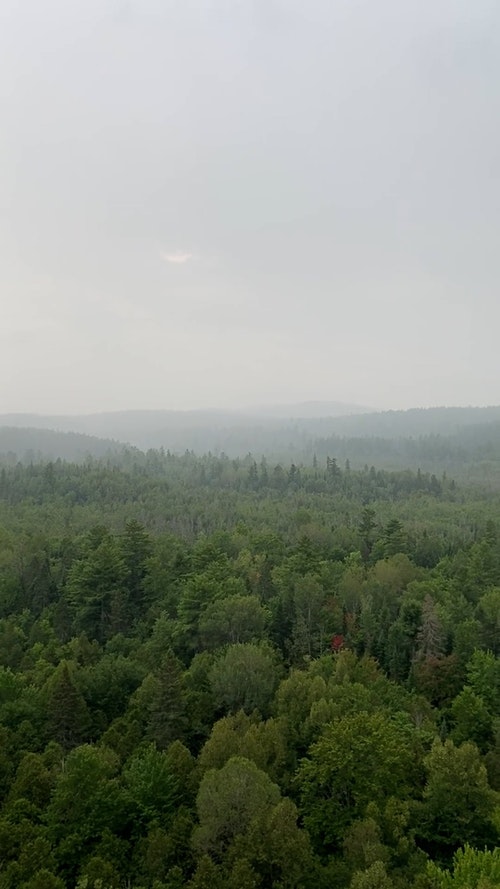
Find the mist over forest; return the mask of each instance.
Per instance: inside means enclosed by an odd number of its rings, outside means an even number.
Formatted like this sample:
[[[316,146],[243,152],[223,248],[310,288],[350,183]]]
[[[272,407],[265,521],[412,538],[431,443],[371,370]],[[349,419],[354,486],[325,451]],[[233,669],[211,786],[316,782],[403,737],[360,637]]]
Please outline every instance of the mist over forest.
[[[129,447],[145,452],[151,449],[160,449],[177,454],[189,451],[201,456],[207,453],[235,458],[250,455],[254,458],[310,464],[316,459],[324,460],[329,456],[358,468],[367,464],[386,469],[421,469],[439,474],[446,472],[490,485],[496,484],[500,469],[500,407],[470,408],[433,408],[373,413],[365,409],[333,404],[313,403],[309,405],[284,406],[259,412],[197,411],[132,411],[79,416],[0,415],[0,454],[11,463],[61,459],[81,461],[89,457],[113,457]],[[320,411],[330,409],[330,415],[321,416]]]

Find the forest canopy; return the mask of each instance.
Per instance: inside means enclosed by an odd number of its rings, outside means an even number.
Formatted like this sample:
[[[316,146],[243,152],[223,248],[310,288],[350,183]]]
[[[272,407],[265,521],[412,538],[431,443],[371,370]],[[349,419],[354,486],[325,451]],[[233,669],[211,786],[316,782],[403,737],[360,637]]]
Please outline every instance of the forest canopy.
[[[440,472],[356,468],[332,453],[307,463],[138,450],[126,448],[100,459],[15,462],[7,455],[0,468],[0,816],[0,889],[175,889],[179,887],[341,887],[438,889],[447,886],[488,888],[498,886],[500,811],[500,538],[497,494]]]

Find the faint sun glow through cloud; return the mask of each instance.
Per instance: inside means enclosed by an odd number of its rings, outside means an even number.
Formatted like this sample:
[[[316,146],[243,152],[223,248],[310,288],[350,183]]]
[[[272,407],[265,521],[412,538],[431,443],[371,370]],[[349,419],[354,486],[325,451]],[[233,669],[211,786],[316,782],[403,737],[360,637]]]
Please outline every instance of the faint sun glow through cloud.
[[[184,264],[193,258],[193,254],[188,252],[178,251],[170,253],[168,252],[162,251],[161,255],[163,260],[166,262],[176,264]]]

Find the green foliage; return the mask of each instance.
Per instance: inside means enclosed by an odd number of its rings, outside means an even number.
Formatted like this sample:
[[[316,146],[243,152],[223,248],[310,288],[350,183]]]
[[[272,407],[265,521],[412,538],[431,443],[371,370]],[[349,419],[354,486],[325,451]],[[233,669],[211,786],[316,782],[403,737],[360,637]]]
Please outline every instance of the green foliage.
[[[493,517],[498,511],[498,494],[456,485],[438,473],[356,469],[356,454],[347,466],[331,440],[321,458],[309,464],[160,452],[116,451],[106,462],[5,464],[0,470],[0,889],[123,889],[182,889],[187,886],[262,889],[394,889],[470,885],[488,889],[498,880],[493,849],[499,840],[500,740],[500,688],[498,626],[500,543]]]
[[[369,803],[396,794],[401,787],[411,782],[412,756],[408,729],[388,720],[385,714],[361,712],[338,719],[326,728],[322,737],[311,747],[308,758],[302,761],[298,775],[302,809],[305,823],[319,851],[326,852],[338,848],[349,825],[363,815]]]
[[[467,666],[467,674],[468,682],[474,692],[484,700],[489,709],[492,714],[497,715],[500,711],[500,658],[495,656],[491,651],[486,651],[476,650]]]
[[[362,872],[358,872],[354,875],[350,884],[350,889],[393,889],[394,883],[387,873],[384,864],[380,861],[376,861],[368,868]]]
[[[40,813],[44,810],[49,802],[54,782],[54,776],[46,763],[46,757],[35,753],[27,753],[22,758],[17,768],[15,778],[11,786],[9,794],[9,801],[26,800],[34,806]]]
[[[63,880],[45,868],[41,868],[28,881],[22,883],[20,889],[65,889],[65,884]]]
[[[142,822],[157,822],[165,825],[174,814],[179,796],[178,781],[172,771],[168,756],[163,752],[158,751],[151,745],[145,749],[138,751],[128,762],[124,768],[122,778],[129,807],[134,813],[134,823],[138,820]]]
[[[47,732],[50,739],[55,741],[67,750],[79,744],[86,738],[90,725],[90,716],[83,696],[75,684],[70,667],[67,661],[62,661],[55,670],[48,682],[45,690],[47,714]]]
[[[256,816],[276,805],[280,797],[279,789],[264,772],[259,769],[254,763],[242,757],[234,756],[219,770],[213,769],[208,771],[202,780],[196,802],[199,821],[199,825],[194,835],[194,842],[200,852],[221,855],[235,838],[245,833]]]
[[[201,617],[199,623],[199,633],[203,647],[209,650],[214,650],[226,644],[238,644],[261,640],[265,635],[266,627],[270,619],[270,613],[259,601],[258,596],[248,596],[237,595],[225,597],[221,600],[217,600],[208,605]]]
[[[494,889],[500,885],[500,848],[490,851],[480,851],[466,845],[464,849],[459,849],[454,855],[452,871],[443,870],[434,863],[430,861],[427,866],[427,873],[429,880],[429,886],[433,889],[471,889]]]
[[[454,700],[451,707],[451,716],[453,721],[452,738],[457,745],[467,741],[473,741],[483,753],[487,750],[493,738],[493,719],[484,701],[467,685]]]
[[[57,778],[53,794],[46,811],[46,815],[49,837],[58,844],[58,858],[65,871],[70,875],[81,862],[81,855],[107,830],[111,831],[122,828],[126,819],[126,809],[118,781],[119,762],[115,754],[103,747],[86,745],[73,749],[61,764],[61,770]]]
[[[231,645],[218,657],[210,671],[210,682],[215,704],[220,709],[232,712],[242,709],[247,713],[257,709],[264,715],[268,712],[271,700],[279,680],[278,656],[267,643],[241,643]]]
[[[427,841],[429,851],[440,856],[451,856],[464,842],[480,847],[499,839],[493,823],[493,816],[497,800],[488,783],[486,770],[476,746],[466,742],[457,748],[451,740],[443,742],[436,738],[431,750],[424,761],[427,777],[423,795],[422,819],[420,829],[422,837]]]
[[[119,543],[106,533],[90,536],[84,557],[74,562],[69,573],[66,588],[67,598],[74,610],[76,627],[101,642],[128,625],[128,599],[126,591],[127,566],[120,550]]]
[[[205,771],[211,768],[221,768],[233,756],[241,756],[253,762],[261,769],[265,771],[275,780],[282,773],[286,758],[286,747],[283,735],[283,726],[278,719],[270,719],[264,722],[254,714],[250,717],[241,710],[236,715],[225,717],[214,724],[211,734],[199,754],[198,761],[200,768]]]

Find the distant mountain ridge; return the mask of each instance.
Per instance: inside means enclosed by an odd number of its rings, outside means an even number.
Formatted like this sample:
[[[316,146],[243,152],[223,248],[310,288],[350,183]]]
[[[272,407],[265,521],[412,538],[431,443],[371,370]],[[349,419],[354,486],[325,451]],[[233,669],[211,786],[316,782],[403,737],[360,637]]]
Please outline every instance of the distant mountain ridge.
[[[373,412],[372,408],[334,401],[309,401],[295,404],[264,405],[238,409],[216,409],[175,410],[165,409],[152,410],[146,409],[136,409],[68,415],[51,415],[31,413],[12,413],[0,414],[0,426],[11,426],[37,428],[48,428],[62,431],[85,432],[89,434],[101,434],[99,430],[112,428],[123,429],[140,422],[144,427],[157,428],[166,424],[176,427],[182,426],[189,427],[201,425],[232,425],[246,424],[257,420],[324,418],[347,416]]]
[[[0,456],[7,458],[7,462],[21,462],[25,463],[60,459],[72,462],[81,462],[89,457],[100,458],[122,451],[123,447],[121,443],[111,440],[103,439],[81,433],[56,431],[49,429],[26,427],[0,426]]]
[[[249,415],[277,419],[313,419],[327,418],[374,413],[374,408],[335,401],[317,401],[313,400],[292,404],[263,405],[247,409],[242,413]]]
[[[308,402],[302,404],[243,411],[128,411],[76,416],[48,416],[28,414],[0,414],[0,454],[10,454],[10,459],[52,459],[81,460],[88,456],[101,457],[131,446],[144,451],[161,448],[179,453],[189,449],[200,455],[209,452],[236,457],[252,453],[257,459],[262,455],[278,460],[310,461],[314,455],[330,455],[345,459],[384,464],[412,465],[415,461],[424,466],[424,454],[448,453],[443,440],[457,439],[452,448],[464,445],[472,461],[498,452],[498,431],[500,427],[500,406],[452,408],[434,408],[362,413],[363,408],[344,404],[352,413],[334,416],[333,411],[340,408],[339,402]],[[323,410],[332,411],[329,415],[322,415]],[[278,416],[280,410],[286,411],[285,416]]]
[[[0,427],[35,428],[78,433],[122,440],[130,440],[138,435],[179,429],[208,428],[232,428],[260,423],[269,424],[286,422],[314,427],[331,426],[331,433],[364,435],[401,436],[454,432],[461,427],[500,420],[500,406],[474,407],[447,407],[415,408],[404,410],[374,411],[365,407],[337,402],[311,401],[287,405],[264,406],[235,410],[132,410],[74,415],[50,415],[27,413],[11,413],[0,415]]]
[[[134,410],[78,415],[66,415],[8,414],[0,415],[0,426],[47,429],[60,432],[70,432],[123,441],[144,449],[162,447],[174,449],[217,450],[223,449],[220,433],[225,430],[233,430],[285,424],[294,418],[315,421],[325,416],[322,410],[328,410],[327,418],[337,417],[365,410],[358,406],[336,402],[308,402],[298,405],[280,405],[269,408],[253,408],[229,411],[220,409],[179,411],[173,410]],[[304,411],[304,418],[300,417],[300,410]]]
[[[340,435],[395,437],[404,437],[440,434],[444,435],[457,433],[462,428],[477,425],[494,423],[500,421],[500,406],[487,406],[483,407],[437,407],[364,413],[359,415],[343,416],[335,419],[332,431]]]

